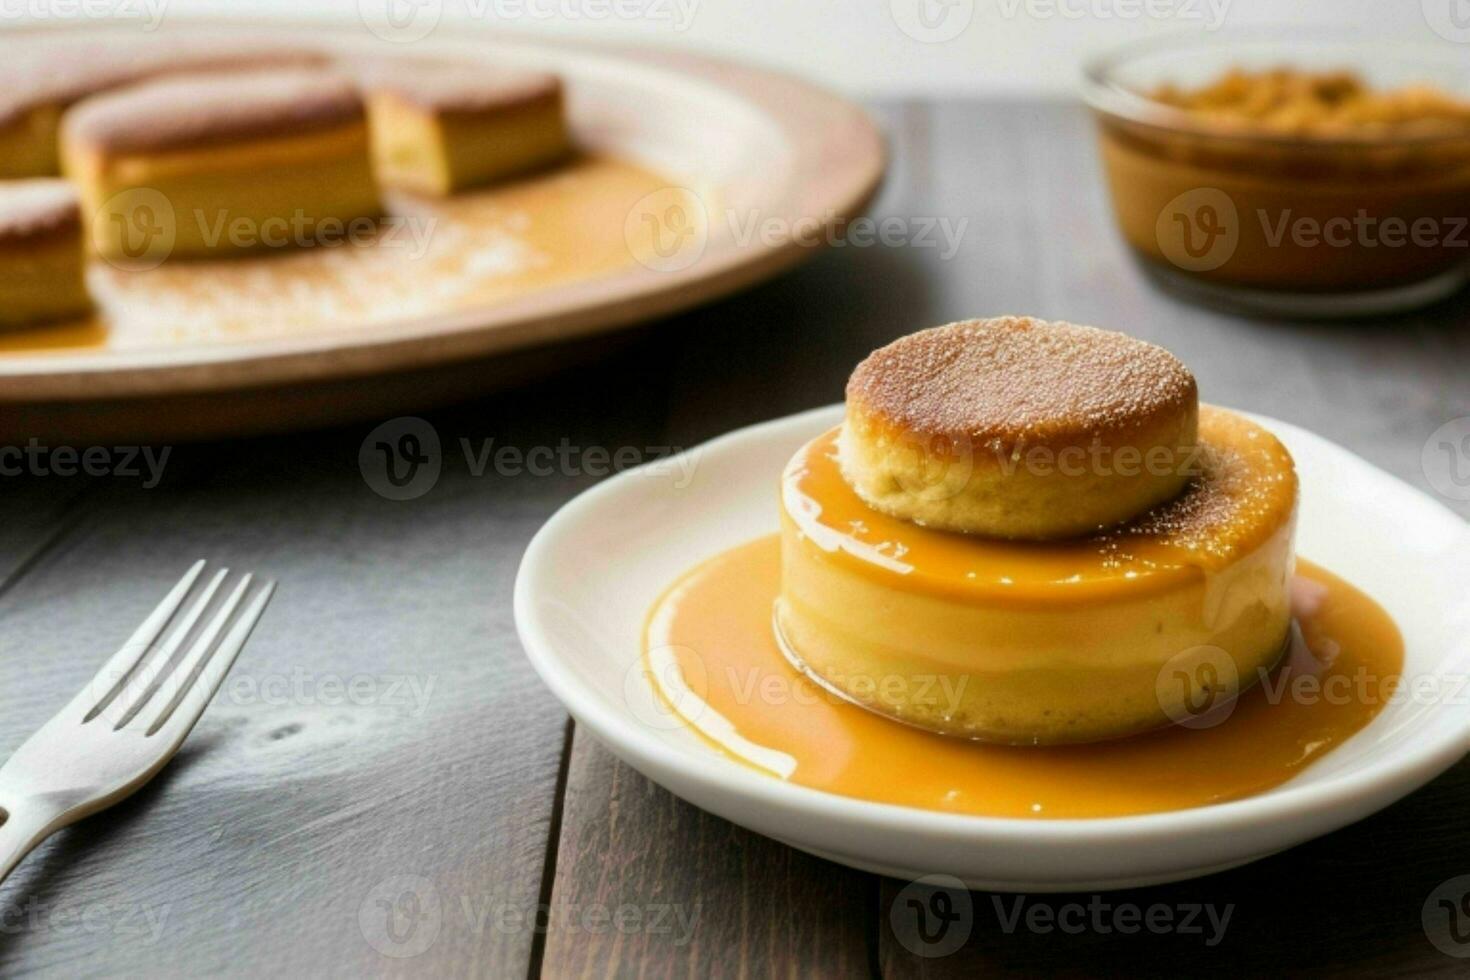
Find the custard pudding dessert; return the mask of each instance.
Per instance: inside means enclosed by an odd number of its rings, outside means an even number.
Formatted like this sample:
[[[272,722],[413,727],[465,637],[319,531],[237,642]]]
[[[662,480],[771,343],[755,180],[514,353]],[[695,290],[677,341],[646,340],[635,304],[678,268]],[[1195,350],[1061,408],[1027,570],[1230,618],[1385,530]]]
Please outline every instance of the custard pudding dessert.
[[[75,194],[64,181],[53,179],[33,179],[0,182],[0,329],[83,315],[91,308],[84,280],[84,258],[79,209]]]
[[[1005,743],[1046,744],[1095,741],[1145,732],[1235,697],[1280,659],[1288,640],[1297,483],[1291,456],[1269,432],[1228,410],[1198,405],[1194,378],[1171,354],[1120,334],[1025,317],[955,323],[906,337],[873,354],[852,374],[845,425],[798,450],[781,479],[781,584],[774,625],[786,657],[821,685],[884,715],[940,733]]]
[[[424,195],[443,196],[547,166],[564,158],[570,151],[560,79],[550,74],[466,64],[410,62],[394,62],[372,68],[367,75],[375,164],[379,180],[386,186]]]
[[[62,152],[65,172],[79,189],[93,247],[105,259],[124,261],[180,256],[218,256],[312,239],[341,231],[347,221],[379,214],[380,205],[371,170],[366,114],[352,79],[323,69],[283,69],[171,76],[84,100],[63,119]]]

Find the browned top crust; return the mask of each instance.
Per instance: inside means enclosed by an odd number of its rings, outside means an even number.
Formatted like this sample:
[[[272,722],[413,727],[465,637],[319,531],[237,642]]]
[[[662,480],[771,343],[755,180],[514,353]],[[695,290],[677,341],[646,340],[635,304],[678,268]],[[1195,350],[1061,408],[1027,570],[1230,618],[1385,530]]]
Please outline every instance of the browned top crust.
[[[909,335],[873,353],[856,368],[847,386],[847,399],[878,421],[910,434],[1005,447],[1077,442],[1112,433],[1135,432],[1155,422],[1195,410],[1198,400],[1196,381],[1184,364],[1168,351],[1120,333],[1067,323],[1010,316],[954,323]]]
[[[310,69],[282,69],[278,70],[175,75],[86,99],[65,116],[63,125],[66,136],[108,153],[162,151],[222,144],[253,138],[296,135],[327,129],[362,120],[364,114],[361,100],[350,78],[330,71]]]
[[[232,36],[135,40],[119,36],[103,40],[55,41],[21,47],[15,42],[0,55],[0,125],[5,125],[35,107],[45,105],[66,106],[91,95],[165,74],[237,70],[252,68],[321,66],[330,62],[326,54],[307,48],[282,45],[278,39]]]
[[[467,113],[507,110],[558,99],[562,90],[561,79],[551,74],[476,63],[414,59],[379,61],[364,70],[364,84],[371,92],[390,94],[419,109],[435,113]]]
[[[0,181],[0,245],[12,245],[50,235],[80,229],[78,198],[70,185],[65,180],[44,178]]]

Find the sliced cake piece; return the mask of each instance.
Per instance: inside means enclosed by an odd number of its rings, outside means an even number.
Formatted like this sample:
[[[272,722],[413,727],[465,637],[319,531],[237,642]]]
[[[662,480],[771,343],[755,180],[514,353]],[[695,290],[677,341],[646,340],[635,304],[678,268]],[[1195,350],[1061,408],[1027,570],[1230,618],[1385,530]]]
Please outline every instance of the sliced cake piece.
[[[0,61],[0,142],[0,178],[14,178],[54,176],[59,173],[58,130],[61,114],[69,104],[91,93],[132,80],[144,69],[143,47],[123,42],[112,49],[94,42],[27,46],[19,49],[13,40]]]
[[[16,104],[0,105],[0,179],[32,177],[54,175],[58,172],[57,135],[60,108],[53,103],[37,104]]]
[[[274,67],[324,65],[327,59],[322,53],[243,35],[195,38],[131,40],[123,39],[60,41],[24,45],[13,39],[0,49],[0,178],[54,176],[59,173],[58,133],[61,116],[69,106],[87,97],[168,73]]]
[[[284,246],[341,233],[347,221],[379,213],[379,202],[371,171],[367,125],[362,102],[350,78],[319,69],[276,69],[267,71],[174,75],[87,99],[69,111],[62,121],[62,167],[79,189],[93,247],[105,258],[130,262],[159,260],[168,256],[223,256],[243,250]]]
[[[385,186],[416,193],[440,196],[544,167],[567,156],[570,146],[564,115],[562,84],[554,75],[473,64],[405,60],[371,67],[365,74],[371,116],[375,166],[379,179]]]
[[[91,305],[84,282],[84,264],[77,196],[65,181],[54,179],[31,179],[0,182],[0,327],[9,328],[86,314]]]

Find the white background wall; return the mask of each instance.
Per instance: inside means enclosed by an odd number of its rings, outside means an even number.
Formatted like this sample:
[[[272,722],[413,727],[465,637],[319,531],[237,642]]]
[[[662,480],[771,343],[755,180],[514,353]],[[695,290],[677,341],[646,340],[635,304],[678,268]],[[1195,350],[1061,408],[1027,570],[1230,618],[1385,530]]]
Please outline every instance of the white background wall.
[[[1258,23],[1297,23],[1304,31],[1356,29],[1377,37],[1410,38],[1453,47],[1430,28],[1431,20],[1450,26],[1453,12],[1465,26],[1462,48],[1470,66],[1470,0],[0,0],[0,24],[108,15],[146,18],[214,14],[241,17],[297,16],[385,24],[384,10],[392,4],[411,31],[435,22],[435,32],[451,32],[467,21],[505,29],[695,47],[786,68],[859,94],[1069,92],[1075,87],[1078,65],[1091,53],[1123,41],[1162,32],[1224,30]]]

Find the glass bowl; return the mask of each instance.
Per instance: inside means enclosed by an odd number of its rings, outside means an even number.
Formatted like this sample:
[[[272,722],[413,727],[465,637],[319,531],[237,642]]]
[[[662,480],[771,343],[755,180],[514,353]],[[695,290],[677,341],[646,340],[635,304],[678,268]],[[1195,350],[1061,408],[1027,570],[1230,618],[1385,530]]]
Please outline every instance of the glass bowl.
[[[1099,124],[1101,154],[1116,219],[1127,243],[1156,277],[1212,300],[1288,315],[1329,316],[1384,313],[1426,304],[1460,289],[1470,271],[1470,125],[1371,126],[1290,132],[1209,117],[1159,101],[1150,94],[1167,82],[1185,90],[1202,87],[1234,68],[1353,72],[1374,90],[1424,84],[1470,101],[1470,59],[1452,47],[1314,35],[1294,37],[1288,29],[1272,29],[1155,39],[1117,49],[1087,66],[1084,94]]]

